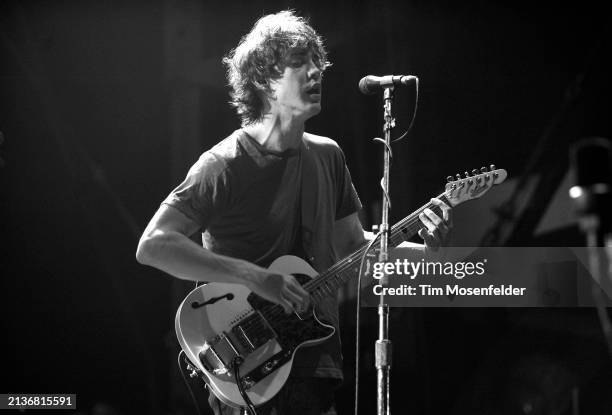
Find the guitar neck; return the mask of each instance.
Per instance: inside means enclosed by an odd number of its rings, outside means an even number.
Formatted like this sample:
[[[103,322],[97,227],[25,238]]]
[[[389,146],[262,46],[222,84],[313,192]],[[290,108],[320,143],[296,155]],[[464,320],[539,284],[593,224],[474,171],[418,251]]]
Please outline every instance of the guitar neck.
[[[333,293],[352,278],[356,276],[359,270],[360,262],[369,243],[363,245],[357,250],[348,256],[339,261],[316,278],[310,281],[303,286],[309,293],[315,297],[321,297]],[[415,236],[424,225],[420,221],[419,216],[425,209],[429,208],[441,217],[442,213],[439,207],[430,202],[418,209],[391,227],[389,237],[389,247],[396,247],[404,241],[408,240]],[[448,204],[448,200],[443,192],[437,198]],[[373,244],[372,248],[380,247],[380,239]]]

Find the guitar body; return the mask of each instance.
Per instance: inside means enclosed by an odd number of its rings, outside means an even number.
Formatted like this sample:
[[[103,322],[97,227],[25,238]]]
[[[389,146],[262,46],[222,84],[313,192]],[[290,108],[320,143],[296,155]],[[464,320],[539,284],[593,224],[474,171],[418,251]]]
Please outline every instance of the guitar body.
[[[218,399],[231,406],[241,407],[246,405],[240,393],[234,374],[234,358],[240,356],[244,359],[239,368],[239,375],[247,394],[254,405],[261,405],[277,394],[289,376],[296,351],[301,347],[318,344],[332,336],[335,331],[333,326],[323,323],[318,319],[313,308],[302,314],[285,314],[282,308],[258,297],[241,284],[210,283],[196,288],[183,300],[176,313],[175,328],[179,343],[189,359],[202,373],[210,389]],[[268,269],[279,273],[292,274],[303,285],[318,274],[310,265],[300,258],[293,256],[283,256],[273,262]]]

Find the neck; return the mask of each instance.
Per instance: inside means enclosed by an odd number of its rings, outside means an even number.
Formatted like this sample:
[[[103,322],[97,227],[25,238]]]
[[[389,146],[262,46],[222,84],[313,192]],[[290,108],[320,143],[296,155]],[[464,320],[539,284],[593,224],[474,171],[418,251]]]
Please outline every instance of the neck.
[[[295,120],[294,118],[285,118],[277,115],[266,114],[262,120],[256,123],[250,125],[244,128],[247,133],[263,146],[269,150],[281,152],[286,150],[299,148],[304,132],[304,122]]]

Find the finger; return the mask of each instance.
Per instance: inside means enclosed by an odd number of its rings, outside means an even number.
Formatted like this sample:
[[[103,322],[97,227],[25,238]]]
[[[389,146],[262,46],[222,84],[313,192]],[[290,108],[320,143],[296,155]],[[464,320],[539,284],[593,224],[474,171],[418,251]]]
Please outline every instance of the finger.
[[[424,241],[425,245],[429,248],[431,248],[436,251],[439,246],[440,246],[440,242],[439,238],[437,238],[435,234],[429,231],[425,228],[421,228],[418,233]]]
[[[285,296],[289,301],[295,311],[300,312],[304,311],[309,309],[310,303],[310,298],[308,293],[300,286],[294,287],[296,286],[287,285],[287,295]],[[294,291],[290,291],[293,289]]]
[[[305,299],[306,298],[308,297],[308,293],[296,280],[296,282],[289,284],[288,283],[288,288],[294,293],[299,296]]]
[[[303,311],[308,310],[308,309],[310,305],[310,300],[309,296],[304,297],[300,298],[300,301],[296,303],[296,307],[298,310],[299,311]]]
[[[296,294],[292,292],[287,288],[281,292],[282,299],[288,302],[292,309],[297,308],[301,305],[302,301],[300,297]]]
[[[442,218],[449,228],[452,228],[453,225],[452,220],[452,208],[447,204],[441,200],[437,198],[432,198],[431,200],[432,204],[433,204],[437,206],[441,209],[443,216]]]
[[[304,307],[306,306],[309,300],[309,293],[295,280],[294,280],[287,284],[287,287],[291,293],[298,297],[300,301],[300,305]]]
[[[431,229],[430,230],[435,233],[439,233],[439,236],[443,237],[445,235],[449,232],[449,228],[445,221],[444,221],[434,212],[430,209],[425,209],[424,212],[426,216],[431,222],[435,226],[436,230],[435,231]]]
[[[419,232],[419,236],[423,239],[428,246],[435,242],[436,240],[435,234],[430,231],[426,228],[422,228]]]
[[[432,217],[428,216],[425,212],[429,209],[425,209],[425,211],[419,215],[419,218],[428,231],[435,234],[439,231],[438,227],[434,221],[433,222]],[[440,218],[435,215],[435,213],[431,212],[437,219],[438,223],[442,222]]]
[[[287,300],[283,300],[280,304],[283,308],[285,313],[288,314],[294,313],[293,312],[293,305],[288,301]]]

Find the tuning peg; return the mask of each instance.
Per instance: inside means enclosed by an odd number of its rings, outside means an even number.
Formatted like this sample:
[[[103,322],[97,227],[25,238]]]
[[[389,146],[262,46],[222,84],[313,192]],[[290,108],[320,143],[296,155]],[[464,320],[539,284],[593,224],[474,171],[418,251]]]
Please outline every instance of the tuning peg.
[[[447,183],[448,181],[449,183],[453,181],[454,180],[452,176],[448,175],[446,179],[447,179]]]
[[[487,168],[485,167],[481,167],[481,173],[487,173]]]
[[[464,177],[467,179],[469,176],[470,178],[470,175],[468,171],[465,171],[464,173]]]
[[[494,180],[498,178],[499,176],[498,172],[496,172],[496,166],[493,164],[492,163],[489,167],[491,172],[493,172],[493,178]]]
[[[460,174],[456,174],[456,178],[457,180],[461,180],[462,179]]]
[[[479,173],[480,172],[476,169],[473,169],[472,172],[473,175],[478,175]]]

